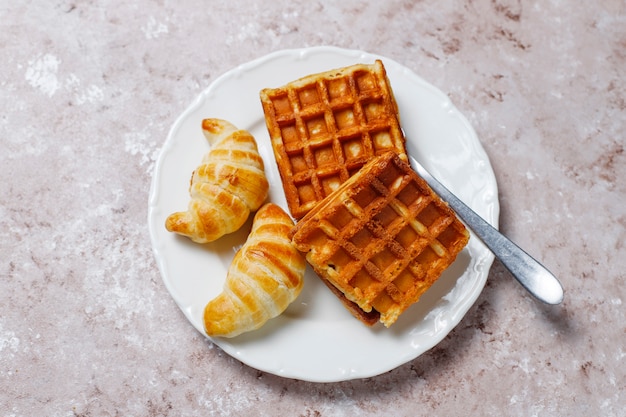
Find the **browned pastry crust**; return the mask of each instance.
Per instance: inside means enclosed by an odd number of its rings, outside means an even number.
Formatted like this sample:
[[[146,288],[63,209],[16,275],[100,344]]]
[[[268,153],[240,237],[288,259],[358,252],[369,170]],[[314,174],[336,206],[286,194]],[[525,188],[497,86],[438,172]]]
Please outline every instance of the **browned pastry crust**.
[[[360,64],[307,76],[289,83],[282,87],[262,90],[260,96],[264,111],[266,123],[290,212],[294,218],[300,219],[319,202],[357,171],[374,156],[393,149],[402,159],[407,160],[404,137],[400,125],[398,108],[383,63],[379,59],[372,65]]]
[[[228,270],[223,292],[207,304],[204,311],[204,323],[207,334],[211,336],[232,337],[261,327],[269,320],[279,315],[297,298],[302,288],[306,263],[303,256],[294,246],[289,237],[293,222],[289,215],[278,206],[272,203],[267,203],[259,209],[254,218],[251,232],[243,246],[236,254]]]
[[[446,203],[442,201],[407,163],[392,151],[376,157],[302,218],[291,231],[292,240],[296,247],[305,254],[308,262],[319,276],[353,304],[348,308],[354,313],[357,308],[368,314],[354,314],[366,323],[371,322],[372,312],[380,312],[380,322],[388,327],[434,283],[468,242],[469,233]]]
[[[211,147],[200,164],[193,173],[189,189],[190,200],[186,211],[173,213],[166,218],[165,226],[167,230],[186,236],[198,243],[205,243],[213,241],[224,235],[238,230],[246,221],[251,213],[258,209],[266,198],[269,189],[269,185],[264,172],[264,165],[253,136],[245,130],[239,129],[227,121],[219,119],[203,119],[202,130]]]

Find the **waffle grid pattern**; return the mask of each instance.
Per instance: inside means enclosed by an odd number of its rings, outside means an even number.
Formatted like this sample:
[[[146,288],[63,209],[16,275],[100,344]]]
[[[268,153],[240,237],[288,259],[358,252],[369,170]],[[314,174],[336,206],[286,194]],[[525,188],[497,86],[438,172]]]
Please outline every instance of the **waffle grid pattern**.
[[[309,76],[290,83],[281,88],[262,90],[261,97],[272,144],[291,213],[297,219],[301,218],[320,201],[355,173],[374,156],[393,149],[406,160],[405,140],[399,122],[397,107],[382,62],[377,60],[373,65],[360,64],[338,70]]]
[[[434,283],[445,269],[450,265],[467,242],[468,236],[466,229],[451,210],[405,162],[396,157],[389,157],[379,171],[365,177],[366,181],[351,182],[355,187],[341,188],[338,198],[314,213],[315,220],[300,226],[293,239],[297,246],[303,242],[309,242],[310,248],[307,258],[315,270],[344,293],[348,299],[358,304],[367,313],[373,308],[381,313],[380,321],[389,326]],[[306,223],[308,217],[301,222]]]

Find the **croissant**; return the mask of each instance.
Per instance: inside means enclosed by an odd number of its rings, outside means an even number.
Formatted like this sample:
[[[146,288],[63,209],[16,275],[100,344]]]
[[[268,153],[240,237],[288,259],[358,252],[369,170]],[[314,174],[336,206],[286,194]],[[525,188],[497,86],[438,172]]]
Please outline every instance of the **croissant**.
[[[204,322],[206,333],[210,336],[233,337],[245,332],[258,329],[270,319],[280,315],[297,297],[301,292],[306,263],[304,257],[293,245],[288,235],[293,225],[293,221],[282,208],[272,203],[267,203],[259,209],[253,220],[252,229],[245,243],[235,255],[228,271],[223,291],[206,305],[204,312]]]
[[[211,242],[226,234],[236,231],[245,223],[251,213],[259,208],[267,196],[269,185],[264,172],[264,165],[253,136],[248,132],[237,128],[229,122],[218,119],[205,119],[202,123],[202,131],[212,147],[193,174],[189,190],[191,199],[187,211],[174,213],[166,218],[166,230],[187,236],[197,243]]]

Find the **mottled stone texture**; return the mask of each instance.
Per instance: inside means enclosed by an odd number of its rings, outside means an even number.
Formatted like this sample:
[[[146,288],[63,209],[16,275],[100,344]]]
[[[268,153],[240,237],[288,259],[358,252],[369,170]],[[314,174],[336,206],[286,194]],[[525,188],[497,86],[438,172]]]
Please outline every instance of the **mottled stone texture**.
[[[0,321],[0,416],[280,416],[423,416],[626,416],[626,351],[626,247],[626,2],[618,0],[588,2],[491,0],[357,1],[205,1],[195,0],[5,1],[0,7]],[[324,44],[363,50],[392,57],[447,93],[475,128],[493,164],[500,190],[501,229],[552,269],[567,289],[564,304],[552,308],[535,302],[496,261],[484,291],[463,320],[441,344],[419,358],[379,377],[333,384],[316,384],[282,379],[244,366],[207,341],[190,326],[164,287],[151,252],[146,220],[149,189],[155,161],[171,125],[202,89],[230,68],[275,50]]]

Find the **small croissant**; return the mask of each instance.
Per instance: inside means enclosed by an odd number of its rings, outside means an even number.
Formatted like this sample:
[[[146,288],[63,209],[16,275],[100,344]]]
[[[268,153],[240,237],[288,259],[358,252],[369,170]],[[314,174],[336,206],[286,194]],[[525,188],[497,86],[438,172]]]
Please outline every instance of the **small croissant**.
[[[269,190],[269,184],[265,175],[263,161],[259,153],[255,139],[249,132],[239,129],[227,121],[216,119],[204,119],[202,123],[202,130],[209,143],[211,148],[193,174],[189,190],[191,199],[187,211],[173,213],[165,221],[166,230],[186,236],[198,243],[208,243],[239,229],[246,221],[251,213],[259,208],[266,198]]]
[[[283,209],[272,203],[268,203],[259,209],[254,218],[251,231],[245,243],[235,255],[228,271],[222,294],[207,303],[204,312],[204,323],[206,332],[209,336],[232,337],[259,328],[269,320],[281,314],[297,297],[301,292],[306,263],[302,254],[294,246],[288,236],[294,222]]]

